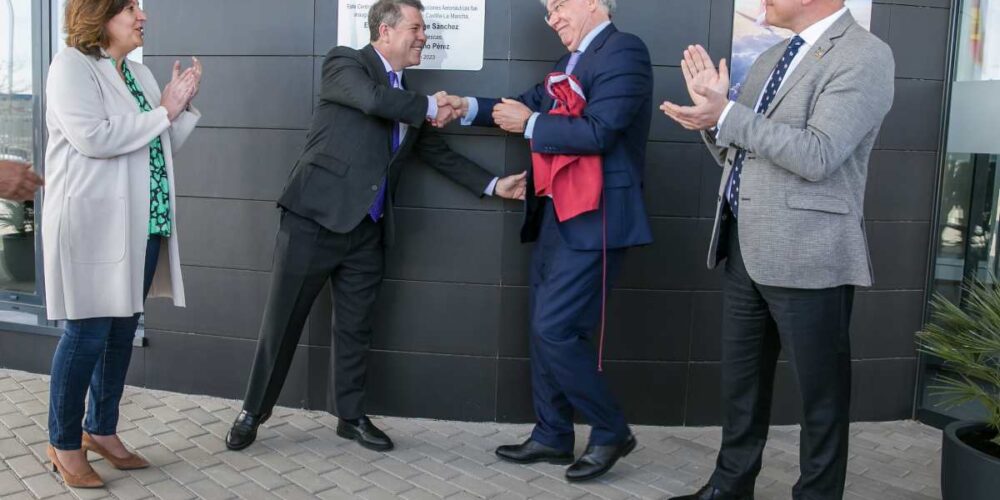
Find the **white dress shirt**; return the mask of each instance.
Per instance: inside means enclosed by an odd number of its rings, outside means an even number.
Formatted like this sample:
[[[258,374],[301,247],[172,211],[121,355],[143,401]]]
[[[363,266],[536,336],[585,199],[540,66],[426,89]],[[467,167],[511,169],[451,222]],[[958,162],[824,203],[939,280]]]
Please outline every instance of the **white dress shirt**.
[[[402,71],[394,71],[391,65],[383,55],[376,49],[375,51],[379,56],[384,66],[387,73],[391,71],[395,72],[397,84],[394,88],[403,89],[402,84]],[[428,104],[428,108],[426,114],[427,120],[432,120],[437,117],[438,109],[437,100],[432,96],[427,96]],[[402,144],[409,127],[408,123],[396,122],[399,129],[399,143]],[[484,195],[493,196],[496,184],[500,177],[495,177],[484,190]]]
[[[779,87],[779,92],[799,64],[828,29],[843,15],[849,10],[846,6],[833,14],[813,24],[797,35],[804,40],[804,43],[790,64],[785,77],[782,81]],[[735,101],[730,101],[721,115],[717,126],[717,130],[721,128],[731,108],[735,105]],[[766,90],[766,84],[757,99],[753,109],[757,109]]]

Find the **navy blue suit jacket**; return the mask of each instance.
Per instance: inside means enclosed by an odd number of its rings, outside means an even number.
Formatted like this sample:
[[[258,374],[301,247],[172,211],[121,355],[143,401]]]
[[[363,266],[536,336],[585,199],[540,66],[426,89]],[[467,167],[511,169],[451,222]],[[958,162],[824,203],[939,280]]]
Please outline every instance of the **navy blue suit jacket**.
[[[652,70],[648,51],[642,40],[631,34],[619,31],[611,24],[593,40],[572,71],[581,83],[588,102],[581,118],[547,115],[553,104],[542,82],[516,98],[532,110],[541,113],[535,123],[531,143],[532,151],[544,153],[580,154],[600,154],[603,158],[604,182],[604,198],[599,210],[583,214],[558,225],[564,241],[572,248],[578,250],[601,250],[603,237],[603,218],[606,212],[607,248],[621,248],[652,243],[652,236],[642,195],[643,175],[652,108]],[[525,242],[536,240],[540,229],[541,213],[529,172],[525,217],[520,239]],[[497,99],[479,98],[479,110],[473,125],[496,126],[491,115]],[[555,66],[554,71],[565,71],[570,55],[566,54]]]

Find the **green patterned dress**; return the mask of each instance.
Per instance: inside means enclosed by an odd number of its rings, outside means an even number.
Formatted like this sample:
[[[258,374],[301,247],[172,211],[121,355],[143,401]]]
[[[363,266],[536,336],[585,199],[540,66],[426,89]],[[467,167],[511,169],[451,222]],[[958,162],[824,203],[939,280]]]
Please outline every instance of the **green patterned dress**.
[[[150,207],[149,234],[167,237],[171,236],[171,225],[169,205],[169,185],[165,165],[165,158],[161,138],[157,137],[149,144],[150,156]],[[152,108],[135,78],[127,66],[127,62],[123,61],[122,70],[127,88],[135,98],[142,112],[149,112]],[[111,62],[117,66],[113,58]]]

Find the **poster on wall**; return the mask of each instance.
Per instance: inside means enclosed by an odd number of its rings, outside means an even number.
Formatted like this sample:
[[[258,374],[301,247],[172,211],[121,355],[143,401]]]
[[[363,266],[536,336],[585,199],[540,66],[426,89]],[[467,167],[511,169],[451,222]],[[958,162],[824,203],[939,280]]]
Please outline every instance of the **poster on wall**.
[[[766,23],[765,16],[767,0],[735,0],[732,51],[730,64],[732,85],[730,96],[735,100],[751,66],[758,56],[772,46],[794,35],[791,31],[771,26]],[[870,30],[872,10],[872,0],[847,0],[846,4],[856,21],[864,28]]]
[[[974,39],[973,56],[981,67],[980,80],[1000,80],[1000,0],[980,0],[976,14],[980,17],[979,21],[981,25],[980,30],[977,31],[978,37]]]
[[[485,10],[486,0],[423,0],[424,9],[423,16],[426,27],[427,42],[422,53],[422,63],[414,69],[470,70],[475,71],[482,69],[483,61],[485,30]],[[338,13],[338,45],[347,46],[359,49],[368,44],[370,39],[367,15],[374,0],[339,0]]]

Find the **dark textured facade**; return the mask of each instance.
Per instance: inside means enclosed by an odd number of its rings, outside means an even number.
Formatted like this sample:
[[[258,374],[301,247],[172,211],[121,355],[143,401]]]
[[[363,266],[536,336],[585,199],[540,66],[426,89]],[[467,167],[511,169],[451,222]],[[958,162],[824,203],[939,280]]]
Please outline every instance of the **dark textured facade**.
[[[146,321],[147,347],[136,347],[129,384],[242,399],[267,292],[279,212],[274,203],[305,141],[323,56],[336,42],[336,0],[146,0],[148,22],[144,61],[164,83],[173,60],[197,54],[205,63],[205,82],[196,103],[204,113],[199,129],[176,159],[179,231],[189,307],[177,310],[163,301],[150,301]],[[415,165],[404,175],[398,195],[398,244],[389,250],[369,371],[369,408],[371,413],[465,420],[532,421],[527,340],[527,268],[530,247],[518,243],[521,205],[488,198],[478,199],[424,165]],[[938,161],[951,5],[949,0],[875,0],[872,31],[892,46],[897,62],[896,98],[872,157],[865,213],[876,285],[857,294],[852,328],[854,380],[852,416],[856,421],[911,418],[917,366],[913,335],[922,322]],[[645,191],[656,243],[631,251],[609,307],[605,370],[633,424],[704,425],[720,423],[719,379],[720,273],[704,266],[720,172],[694,133],[682,130],[656,110],[648,145]],[[485,66],[478,72],[409,71],[409,87],[430,93],[442,89],[465,95],[514,95],[538,81],[565,50],[542,19],[544,11],[537,0],[487,0]],[[615,21],[618,28],[641,36],[651,50],[655,79],[654,101],[688,101],[678,65],[685,45],[703,43],[716,58],[730,55],[733,0],[622,0]],[[323,409],[327,403],[331,303],[328,291],[316,303],[280,401],[283,405]],[[484,129],[449,127],[451,146],[498,174],[522,171],[530,160],[524,139]],[[47,373],[56,337],[5,331],[0,334],[0,366]],[[798,395],[787,362],[778,367],[774,423],[798,421]]]

